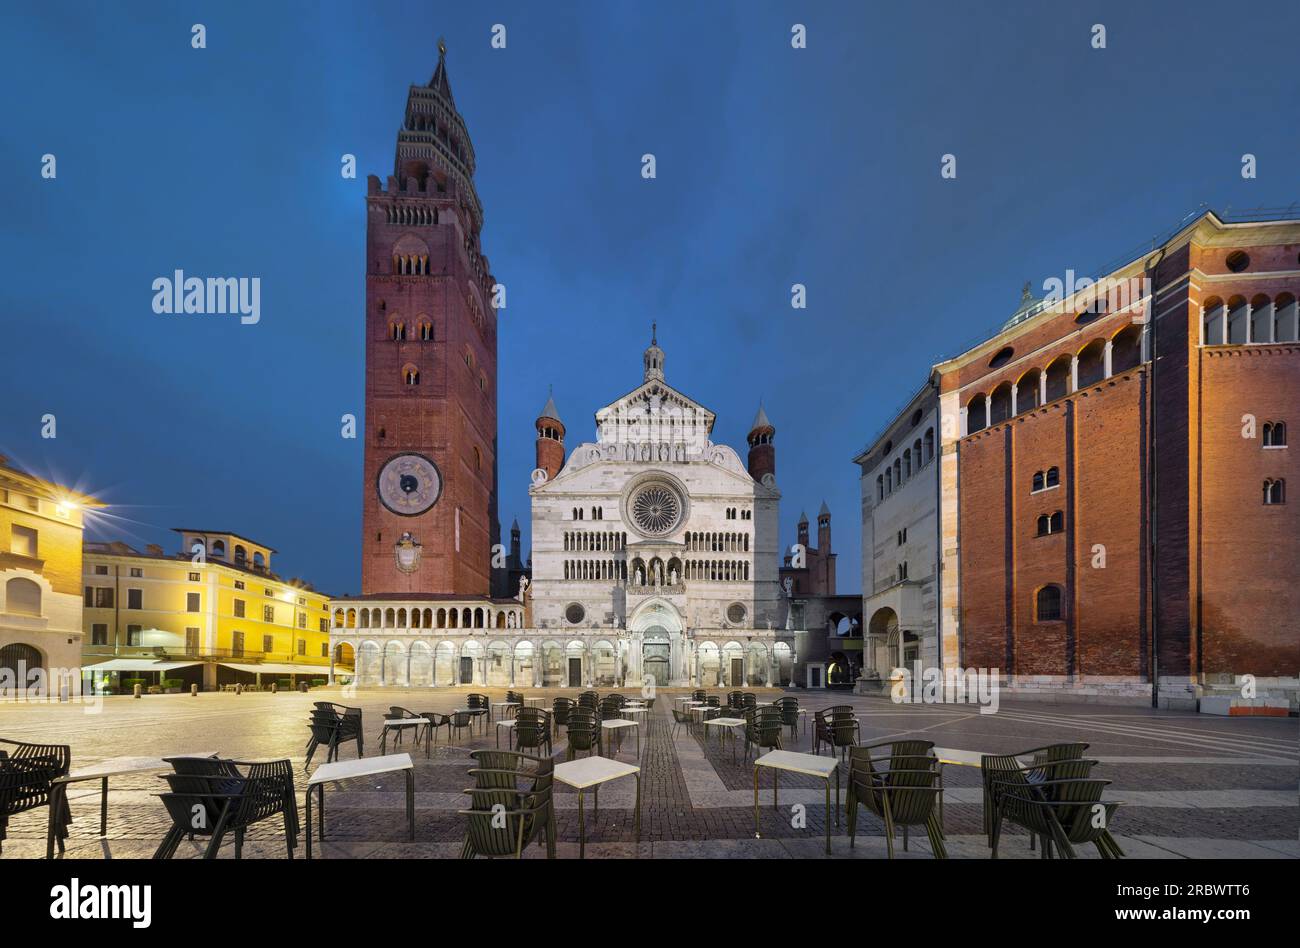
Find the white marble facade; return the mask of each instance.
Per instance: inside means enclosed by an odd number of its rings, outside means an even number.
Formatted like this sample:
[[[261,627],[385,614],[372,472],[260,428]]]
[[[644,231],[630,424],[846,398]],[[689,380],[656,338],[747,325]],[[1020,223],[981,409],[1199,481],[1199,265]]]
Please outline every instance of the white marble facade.
[[[574,447],[553,481],[536,471],[532,488],[532,551],[531,620],[540,635],[577,634],[608,640],[619,653],[627,676],[639,681],[650,675],[661,685],[761,685],[787,679],[794,637],[782,628],[784,614],[778,586],[780,493],[772,477],[756,483],[734,448],[710,441],[715,415],[664,381],[664,352],[653,344],[645,353],[643,383],[595,413],[596,439]]]

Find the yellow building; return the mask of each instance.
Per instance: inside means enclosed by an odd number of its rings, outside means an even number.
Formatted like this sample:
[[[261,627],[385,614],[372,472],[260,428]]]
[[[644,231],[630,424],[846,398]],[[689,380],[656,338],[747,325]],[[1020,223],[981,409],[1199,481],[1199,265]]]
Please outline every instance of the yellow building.
[[[103,506],[99,501],[22,471],[0,457],[0,692],[24,691],[51,694],[79,694],[82,626],[81,591],[83,516],[86,508]]]
[[[181,551],[170,555],[154,544],[140,552],[123,543],[86,543],[84,553],[84,666],[96,689],[125,690],[135,679],[160,688],[165,680],[187,691],[192,683],[206,690],[239,683],[269,688],[273,682],[308,682],[329,677],[329,598],[301,580],[280,578],[271,569],[272,548],[242,536],[226,532],[179,528]]]

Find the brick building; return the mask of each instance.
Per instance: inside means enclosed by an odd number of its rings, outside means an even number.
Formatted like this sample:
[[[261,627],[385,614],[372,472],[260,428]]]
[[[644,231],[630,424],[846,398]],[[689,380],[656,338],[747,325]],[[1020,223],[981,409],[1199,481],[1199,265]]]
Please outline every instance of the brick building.
[[[1208,211],[1151,251],[1108,274],[1104,296],[1087,286],[1057,299],[1029,299],[993,338],[933,368],[931,383],[939,401],[941,439],[938,505],[941,585],[938,606],[943,665],[1001,668],[1014,694],[1060,694],[1100,701],[1151,701],[1170,707],[1194,707],[1202,696],[1240,692],[1239,676],[1253,675],[1260,694],[1296,698],[1300,668],[1300,516],[1285,492],[1300,474],[1286,439],[1300,409],[1300,357],[1296,297],[1300,292],[1300,222],[1285,220],[1231,223]]]
[[[796,527],[797,549],[786,554],[779,574],[786,605],[786,627],[793,630],[795,661],[792,679],[795,684],[810,688],[837,686],[851,687],[863,667],[862,598],[857,594],[838,595],[836,588],[836,555],[833,551],[831,513],[824,501],[818,512],[817,546],[811,546],[807,513],[802,513]],[[800,559],[796,566],[796,551]]]

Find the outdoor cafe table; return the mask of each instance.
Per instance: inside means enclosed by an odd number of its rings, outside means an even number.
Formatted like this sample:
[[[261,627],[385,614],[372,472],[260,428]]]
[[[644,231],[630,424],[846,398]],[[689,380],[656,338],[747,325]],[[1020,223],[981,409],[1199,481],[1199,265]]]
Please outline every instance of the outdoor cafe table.
[[[707,739],[707,727],[712,726],[723,728],[730,728],[733,740],[733,764],[735,763],[736,741],[735,728],[742,727],[747,723],[744,719],[729,717],[719,717],[711,719],[705,721],[706,737]],[[722,732],[719,730],[719,743],[722,739]]]
[[[621,719],[602,720],[601,725],[602,729],[608,731],[613,731],[624,728],[631,727],[636,728],[637,750],[637,756],[640,757],[640,727],[638,722]]]
[[[499,720],[496,723],[496,745],[499,750],[500,744],[500,732],[503,727],[508,730],[510,747],[513,748],[513,736],[515,732],[516,718]]]
[[[988,755],[984,752],[977,752],[951,748],[934,747],[930,750],[938,761],[938,785],[941,791],[939,795],[939,816],[941,826],[943,821],[943,770],[945,765],[964,766],[982,768],[982,758]],[[1030,762],[1022,758],[1017,758],[1018,763],[1022,766],[1028,766]]]
[[[107,836],[108,791],[109,777],[171,771],[171,765],[159,757],[123,756],[106,759],[58,778],[52,782],[49,798],[49,815],[47,831],[47,858],[53,858],[56,836],[56,816],[66,798],[69,784],[99,779],[101,783],[100,836]],[[168,758],[190,757],[195,758],[216,757],[214,750],[201,752],[169,754]]]
[[[349,779],[405,771],[406,795],[406,812],[409,830],[409,839],[413,842],[415,837],[414,770],[411,757],[405,753],[322,764],[314,772],[308,780],[306,794],[306,857],[309,861],[312,856],[312,792],[316,789],[319,802],[319,839],[323,843],[325,839],[325,820],[324,787],[326,783],[333,783]]]
[[[640,843],[641,811],[640,767],[599,756],[590,756],[554,765],[554,779],[577,789],[580,838],[580,858],[585,858],[585,825],[584,790],[593,788],[594,803],[593,813],[598,814],[599,784],[634,774],[636,781],[635,821],[636,842]]]
[[[540,707],[544,708],[546,703],[546,698],[529,697],[525,699],[525,704],[530,707]]]
[[[774,750],[754,761],[754,801],[755,835],[759,836],[759,767],[766,767],[773,770],[773,806],[777,807],[777,786],[779,772],[783,770],[820,778],[825,781],[826,817],[826,853],[831,854],[830,834],[830,777],[833,772],[836,778],[836,793],[835,816],[836,826],[840,825],[840,783],[837,758],[780,750]]]
[[[648,715],[648,709],[643,706],[629,704],[624,706],[619,709],[621,715]],[[639,719],[634,717],[633,720],[639,723]],[[646,719],[648,724],[648,716]],[[639,729],[638,734],[639,737]]]
[[[385,718],[380,738],[380,746],[381,754],[385,754],[387,737],[390,730],[400,731],[411,726],[416,728],[415,741],[417,749],[420,739],[420,727],[426,728],[425,738],[426,746],[426,757],[430,756],[432,721],[425,717],[410,717],[406,718]]]
[[[511,709],[517,709],[521,706],[519,702],[496,702],[491,705],[492,708],[497,709],[503,709],[508,712]]]

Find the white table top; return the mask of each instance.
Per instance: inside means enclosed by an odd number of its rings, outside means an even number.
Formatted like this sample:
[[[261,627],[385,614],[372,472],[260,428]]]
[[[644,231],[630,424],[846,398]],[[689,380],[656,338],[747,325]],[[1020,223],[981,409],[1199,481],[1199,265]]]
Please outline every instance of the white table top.
[[[945,764],[964,766],[982,766],[982,758],[987,752],[970,751],[953,748],[933,747],[930,752],[940,761]],[[1032,761],[1017,757],[1022,766],[1028,766]]]
[[[599,756],[590,756],[558,764],[554,768],[554,779],[577,789],[583,789],[608,781],[640,772],[640,767]]]
[[[827,777],[837,769],[839,762],[837,758],[782,750],[775,750],[755,760],[755,766],[762,766],[820,777]]]
[[[500,720],[495,723],[498,728],[504,727],[509,728],[515,727],[517,722],[516,719],[508,719],[504,720]]]
[[[309,787],[317,784],[404,770],[413,769],[413,761],[408,753],[401,753],[322,764],[315,770],[307,782]]]
[[[621,713],[628,714],[648,713],[648,709],[644,707],[630,706],[625,706],[620,709]]]
[[[733,727],[746,724],[745,720],[740,718],[724,717],[710,719],[705,721],[705,726],[726,726]]]
[[[601,722],[602,728],[609,729],[638,726],[638,722],[626,720],[615,719],[611,720],[606,720]]]
[[[160,757],[121,756],[107,759],[70,772],[62,782],[75,782],[112,776],[153,771],[167,771],[172,767]],[[202,752],[168,754],[167,758],[208,758],[216,756],[216,751],[200,751]]]
[[[384,727],[397,727],[428,724],[432,723],[428,718],[422,717],[408,718],[384,719]]]

